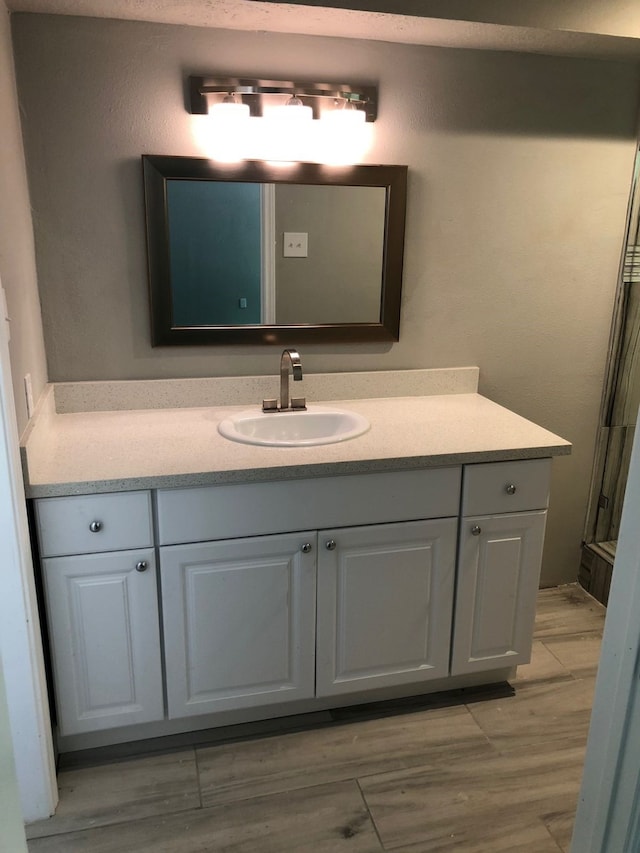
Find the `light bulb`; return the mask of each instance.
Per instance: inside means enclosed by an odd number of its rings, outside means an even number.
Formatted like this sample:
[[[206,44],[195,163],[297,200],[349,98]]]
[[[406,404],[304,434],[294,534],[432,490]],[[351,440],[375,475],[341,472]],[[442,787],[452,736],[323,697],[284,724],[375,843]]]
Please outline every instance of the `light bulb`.
[[[272,107],[268,114],[280,120],[308,121],[313,119],[313,109],[309,106],[305,106],[302,100],[298,97],[294,95],[283,105]]]
[[[214,118],[220,118],[237,120],[238,119],[248,119],[250,114],[250,110],[248,105],[236,101],[234,95],[230,93],[222,101],[211,106],[209,110],[209,115]]]
[[[349,102],[346,102],[336,106],[333,110],[323,113],[323,119],[338,123],[345,128],[359,125],[365,122],[366,118],[364,109],[359,109]]]

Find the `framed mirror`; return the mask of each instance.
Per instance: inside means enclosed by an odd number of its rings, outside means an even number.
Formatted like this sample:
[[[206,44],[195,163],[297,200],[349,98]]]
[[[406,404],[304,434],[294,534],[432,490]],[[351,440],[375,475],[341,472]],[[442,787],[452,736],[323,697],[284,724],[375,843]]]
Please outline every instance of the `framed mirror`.
[[[254,160],[230,165],[199,158],[145,155],[143,159],[152,337],[153,346],[182,345],[267,344],[398,341],[399,329],[406,201],[407,166],[367,166],[331,167],[307,163],[276,165]]]

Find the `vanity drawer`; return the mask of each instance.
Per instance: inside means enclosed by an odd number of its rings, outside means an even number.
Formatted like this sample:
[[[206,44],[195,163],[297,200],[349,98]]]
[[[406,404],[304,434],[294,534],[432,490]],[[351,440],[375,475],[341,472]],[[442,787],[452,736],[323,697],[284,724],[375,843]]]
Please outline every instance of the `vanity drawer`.
[[[153,546],[153,530],[150,491],[40,499],[35,501],[35,511],[40,543],[41,556],[46,557],[91,553],[149,547]]]
[[[234,538],[300,530],[353,526],[411,520],[457,516],[459,508],[461,467],[364,474],[262,483],[159,490],[157,498],[159,544],[163,545]]]
[[[548,504],[550,480],[551,458],[468,465],[464,467],[462,515],[466,516],[507,513],[547,508]]]

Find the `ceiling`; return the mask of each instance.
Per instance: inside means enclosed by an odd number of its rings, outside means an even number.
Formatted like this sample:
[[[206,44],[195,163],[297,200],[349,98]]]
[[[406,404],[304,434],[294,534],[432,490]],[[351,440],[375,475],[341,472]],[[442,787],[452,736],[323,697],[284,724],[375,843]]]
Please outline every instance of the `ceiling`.
[[[610,59],[640,60],[640,38],[567,30],[450,19],[341,8],[276,2],[257,2],[253,0],[4,0],[10,12],[41,13],[122,19],[204,27],[368,39],[402,43],[464,48],[525,52]]]

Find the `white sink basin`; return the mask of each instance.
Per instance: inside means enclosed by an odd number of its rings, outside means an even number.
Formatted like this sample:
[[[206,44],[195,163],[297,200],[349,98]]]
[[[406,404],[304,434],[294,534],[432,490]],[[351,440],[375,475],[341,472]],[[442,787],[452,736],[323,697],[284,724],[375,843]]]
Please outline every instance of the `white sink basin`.
[[[370,423],[365,417],[356,413],[327,407],[311,406],[305,411],[264,413],[256,410],[243,411],[220,422],[217,428],[221,435],[230,440],[249,444],[288,447],[312,446],[339,442],[351,439],[361,435],[369,429]]]

